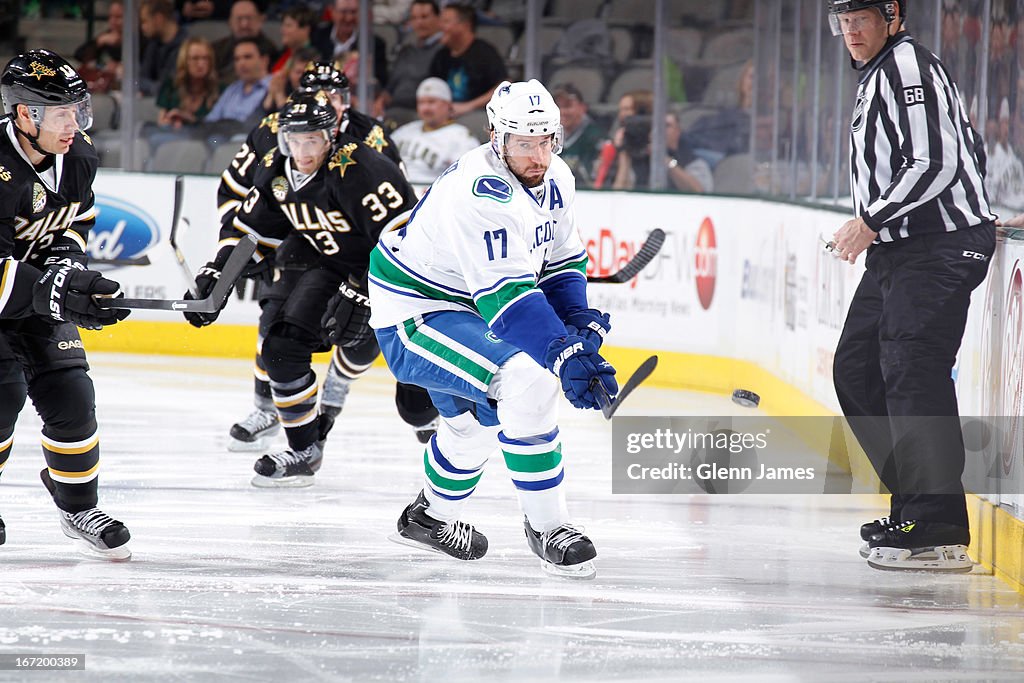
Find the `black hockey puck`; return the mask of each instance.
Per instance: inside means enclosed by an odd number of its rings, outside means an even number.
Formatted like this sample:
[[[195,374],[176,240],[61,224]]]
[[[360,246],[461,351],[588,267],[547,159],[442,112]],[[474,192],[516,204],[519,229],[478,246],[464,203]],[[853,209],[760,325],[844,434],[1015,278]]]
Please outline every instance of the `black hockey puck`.
[[[760,396],[754,392],[742,389],[736,389],[732,394],[732,399],[734,403],[747,408],[754,408],[758,407],[760,400]]]

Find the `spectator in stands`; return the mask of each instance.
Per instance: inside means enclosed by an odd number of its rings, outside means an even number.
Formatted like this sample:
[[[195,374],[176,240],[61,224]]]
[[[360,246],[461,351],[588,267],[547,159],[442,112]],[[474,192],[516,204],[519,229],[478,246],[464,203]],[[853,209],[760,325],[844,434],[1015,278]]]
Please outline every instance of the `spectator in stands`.
[[[623,145],[623,129],[624,123],[628,118],[636,116],[650,116],[653,109],[653,92],[644,90],[629,92],[621,96],[618,105],[618,112],[607,139],[602,146],[594,176],[594,187],[598,189],[605,187],[607,181],[616,177],[615,165],[619,156],[619,152]]]
[[[269,56],[272,61],[278,52],[276,46],[262,31],[264,15],[260,7],[252,0],[236,0],[232,3],[228,23],[230,34],[214,42],[213,46],[217,57],[217,69],[221,83],[227,85],[235,79],[236,75],[234,45],[241,39],[255,39],[261,46],[261,53]]]
[[[221,92],[214,66],[214,54],[212,46],[205,38],[192,37],[185,40],[177,56],[175,73],[173,78],[165,80],[155,101],[159,109],[158,122],[159,126],[170,129],[177,130],[202,122],[212,109]]]
[[[316,13],[304,4],[288,8],[282,15],[281,27],[282,50],[270,71],[276,74],[286,67],[295,52],[311,46],[311,32],[316,21]]]
[[[178,52],[186,37],[186,33],[176,21],[173,3],[169,0],[143,0],[139,8],[140,31],[147,40],[140,65],[139,76],[139,90],[144,95],[155,96],[164,80],[173,77]]]
[[[122,42],[124,9],[122,0],[114,0],[109,4],[107,26],[105,30],[79,47],[73,57],[81,63],[77,71],[86,82],[91,92],[107,92],[118,89],[121,76]]]
[[[324,60],[340,62],[341,68],[353,85],[358,81],[358,54],[364,51],[357,45],[358,35],[358,14],[359,0],[335,0],[332,13],[333,19],[331,24],[314,31],[313,44],[320,52]],[[378,83],[386,83],[388,74],[387,65],[387,52],[385,43],[379,36],[373,35],[373,76]],[[371,22],[374,17],[371,10]]]
[[[712,169],[726,156],[749,153],[750,145],[751,117],[753,109],[753,96],[754,66],[752,61],[748,61],[741,72],[737,87],[737,106],[727,107],[701,117],[694,122],[686,134],[686,139],[696,154],[707,161]]]
[[[507,69],[503,59],[492,45],[476,37],[476,13],[472,7],[462,4],[448,4],[441,11],[442,47],[435,55],[430,67],[430,75],[441,78],[447,82],[453,93],[453,116],[458,117],[476,109],[483,108],[500,82],[506,79]]]
[[[416,96],[418,120],[400,127],[391,136],[397,145],[406,166],[408,179],[413,183],[430,184],[447,168],[466,152],[481,144],[465,126],[454,122],[451,115],[452,93],[446,82],[436,77],[431,77],[424,80],[417,89]]]
[[[563,148],[560,156],[572,169],[579,185],[589,185],[595,162],[604,138],[602,132],[595,122],[589,117],[587,104],[578,88],[570,83],[555,85],[553,92],[554,100],[559,108],[563,134]]]
[[[277,112],[283,107],[287,99],[296,89],[303,74],[308,68],[310,63],[318,60],[320,56],[319,52],[314,48],[309,46],[298,49],[292,56],[286,68],[280,70],[271,76],[268,92],[261,105],[265,113]]]
[[[404,24],[409,15],[411,5],[414,0],[376,0],[373,4],[373,15],[375,24],[389,24],[397,26]]]
[[[409,10],[409,23],[411,31],[399,48],[387,83],[378,100],[378,109],[381,113],[386,107],[416,108],[416,88],[429,74],[430,66],[435,55],[441,47],[441,38],[440,11],[436,0],[414,0]]]
[[[237,127],[239,132],[253,126],[263,113],[262,104],[268,92],[270,77],[268,72],[270,55],[266,51],[264,44],[256,38],[242,38],[235,43],[234,60],[236,80],[226,88],[206,119],[207,123],[223,121],[238,122],[244,125]],[[226,125],[217,130],[234,130],[236,126]]]
[[[991,126],[995,134],[988,138],[988,156],[986,186],[993,204],[1002,207],[1024,208],[1024,165],[1013,148],[1010,136],[1010,107],[1008,98],[1003,98],[999,105],[998,118]]]
[[[176,5],[179,15],[185,23],[201,20],[224,20],[229,18],[232,0],[177,0]]]
[[[677,115],[671,112],[666,115],[665,126],[666,148],[662,156],[667,169],[668,189],[691,193],[703,193],[713,191],[713,179],[710,166],[706,161],[696,156],[682,137]],[[621,142],[618,146],[617,169],[613,189],[645,189],[650,187],[651,127],[651,117],[639,115],[626,118],[621,129]]]

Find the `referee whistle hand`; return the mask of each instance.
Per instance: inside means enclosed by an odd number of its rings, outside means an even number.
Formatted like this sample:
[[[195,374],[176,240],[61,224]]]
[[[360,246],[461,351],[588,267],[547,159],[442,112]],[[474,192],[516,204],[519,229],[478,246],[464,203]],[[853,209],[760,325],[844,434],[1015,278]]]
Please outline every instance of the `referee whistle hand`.
[[[859,217],[846,222],[833,236],[834,248],[832,252],[837,258],[854,265],[859,255],[868,248],[877,237],[877,233],[867,226],[863,219]]]

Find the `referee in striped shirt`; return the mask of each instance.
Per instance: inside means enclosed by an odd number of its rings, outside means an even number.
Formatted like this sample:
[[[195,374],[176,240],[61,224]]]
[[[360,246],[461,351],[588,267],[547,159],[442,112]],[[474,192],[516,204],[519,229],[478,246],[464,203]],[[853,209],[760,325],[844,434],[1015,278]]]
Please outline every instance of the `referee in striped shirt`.
[[[889,516],[863,526],[863,555],[874,568],[970,571],[971,563],[965,551],[970,539],[962,478],[965,455],[951,373],[965,328],[971,292],[984,280],[995,246],[994,219],[984,187],[985,155],[980,135],[971,127],[957,88],[945,66],[903,29],[906,0],[833,0],[827,3],[833,35],[842,35],[860,80],[851,125],[851,185],[855,218],[844,223],[829,245],[835,256],[853,264],[866,249],[866,270],[852,301],[835,356],[834,381],[839,401],[854,433],[892,497]]]

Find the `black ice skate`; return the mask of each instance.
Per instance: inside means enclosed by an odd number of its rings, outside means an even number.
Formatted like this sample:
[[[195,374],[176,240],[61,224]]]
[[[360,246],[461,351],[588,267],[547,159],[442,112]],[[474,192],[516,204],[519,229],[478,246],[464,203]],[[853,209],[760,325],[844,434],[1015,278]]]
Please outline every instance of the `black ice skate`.
[[[261,451],[267,448],[272,438],[279,432],[281,427],[276,410],[265,410],[257,408],[245,418],[231,427],[228,451],[242,452]]]
[[[945,523],[908,520],[889,527],[869,539],[870,553],[867,560],[870,567],[885,570],[920,570],[938,572],[969,572],[974,565],[966,551],[970,540],[969,529]]]
[[[320,469],[323,458],[322,442],[316,442],[298,452],[289,448],[277,453],[263,455],[253,466],[256,473],[251,482],[253,486],[264,488],[293,487],[308,487],[314,483],[314,475]]]
[[[397,522],[397,533],[389,536],[390,540],[404,545],[446,554],[459,560],[473,560],[482,558],[487,553],[488,545],[486,537],[471,525],[461,521],[442,522],[425,514],[429,504],[422,490],[414,502],[405,508]]]
[[[93,508],[73,513],[59,510],[62,531],[69,538],[73,540],[80,551],[86,556],[109,560],[130,560],[131,552],[127,545],[130,535],[128,529],[119,521],[112,518],[94,506]],[[52,497],[56,493],[55,485],[47,469],[43,469],[39,475]]]
[[[870,554],[869,539],[874,535],[882,532],[887,528],[898,523],[887,515],[864,524],[861,526],[860,535],[863,543],[859,551],[860,556],[866,559]]]
[[[551,575],[571,578],[590,579],[596,575],[596,569],[592,561],[597,555],[595,547],[588,537],[583,534],[581,529],[568,524],[564,524],[552,530],[542,533],[534,530],[528,520],[524,518],[525,533],[531,550],[542,560],[542,569]]]
[[[5,525],[1,517],[0,520],[0,545],[4,544],[6,540],[6,532]]]

